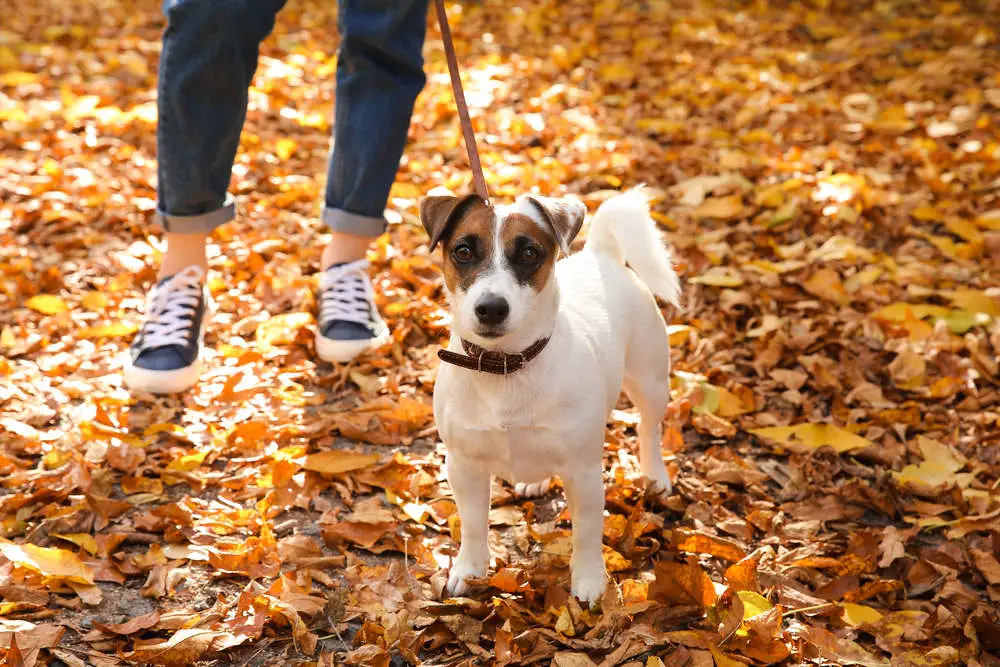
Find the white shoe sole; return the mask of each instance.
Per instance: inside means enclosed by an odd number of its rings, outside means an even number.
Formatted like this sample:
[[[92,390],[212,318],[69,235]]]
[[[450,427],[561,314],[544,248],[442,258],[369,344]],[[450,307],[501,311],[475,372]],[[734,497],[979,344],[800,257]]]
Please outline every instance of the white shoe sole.
[[[331,340],[317,333],[315,340],[316,354],[321,360],[332,363],[346,363],[352,361],[365,351],[380,347],[390,341],[390,333],[386,331],[381,335],[375,338],[355,340]]]
[[[195,385],[200,375],[201,367],[200,359],[196,360],[191,366],[175,370],[152,370],[133,366],[130,356],[125,364],[123,376],[125,386],[134,391],[143,391],[159,395],[175,394],[183,392]]]

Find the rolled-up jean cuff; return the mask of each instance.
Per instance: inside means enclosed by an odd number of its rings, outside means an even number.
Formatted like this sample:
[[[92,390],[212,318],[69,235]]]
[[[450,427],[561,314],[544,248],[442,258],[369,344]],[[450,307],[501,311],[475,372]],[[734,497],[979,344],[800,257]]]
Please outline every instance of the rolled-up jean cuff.
[[[387,223],[383,217],[371,217],[353,213],[340,209],[329,207],[325,207],[322,213],[321,221],[333,231],[374,238],[380,236],[385,230]]]
[[[218,227],[233,220],[236,216],[236,199],[231,195],[227,195],[225,202],[221,208],[203,214],[184,216],[166,214],[158,208],[155,215],[155,224],[164,231],[172,233],[209,233]]]

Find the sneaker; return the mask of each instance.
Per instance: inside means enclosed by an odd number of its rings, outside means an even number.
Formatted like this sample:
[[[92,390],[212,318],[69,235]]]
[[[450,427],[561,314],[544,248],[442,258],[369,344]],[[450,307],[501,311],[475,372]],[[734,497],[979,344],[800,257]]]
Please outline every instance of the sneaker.
[[[145,321],[130,348],[124,371],[124,381],[128,388],[158,394],[170,394],[184,391],[195,384],[199,376],[206,308],[211,304],[206,290],[203,285],[205,273],[200,266],[189,266],[178,273],[163,279],[149,294],[145,308]]]
[[[374,301],[374,291],[366,270],[369,266],[367,259],[352,262],[336,264],[322,272],[319,294],[320,309],[317,334],[315,342],[318,358],[330,362],[349,362],[366,350],[384,345],[390,338],[388,327],[380,316]]]

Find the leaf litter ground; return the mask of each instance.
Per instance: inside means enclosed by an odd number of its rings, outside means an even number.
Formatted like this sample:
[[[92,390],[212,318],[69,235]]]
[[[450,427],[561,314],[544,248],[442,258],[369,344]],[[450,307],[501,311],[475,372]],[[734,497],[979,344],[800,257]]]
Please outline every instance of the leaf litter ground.
[[[196,389],[177,399],[128,394],[119,368],[161,248],[148,227],[155,207],[155,75],[162,19],[157,2],[70,4],[44,0],[9,8],[0,35],[0,456],[0,642],[4,665],[235,664],[387,665],[393,662],[589,665],[891,664],[898,665],[1000,665],[1000,399],[997,362],[1000,345],[1000,82],[995,2],[570,2],[454,4],[450,8],[489,181],[501,201],[526,190],[581,196],[592,209],[612,191],[644,181],[654,189],[654,215],[672,241],[686,286],[686,309],[670,319],[675,375],[663,446],[676,480],[676,492],[662,504],[645,497],[634,458],[635,413],[624,399],[608,424],[605,554],[615,583],[597,609],[583,609],[567,595],[569,527],[560,491],[522,502],[498,485],[491,517],[495,566],[470,599],[441,600],[442,575],[461,529],[445,482],[430,407],[437,346],[448,333],[439,271],[415,219],[419,198],[432,188],[470,189],[438,36],[432,25],[427,46],[429,83],[416,108],[410,142],[390,203],[391,228],[372,255],[381,306],[394,332],[392,345],[347,367],[313,362],[313,280],[322,244],[318,222],[333,100],[335,2],[291,2],[263,49],[233,183],[243,214],[213,239],[210,288],[220,308],[209,329],[210,366]]]

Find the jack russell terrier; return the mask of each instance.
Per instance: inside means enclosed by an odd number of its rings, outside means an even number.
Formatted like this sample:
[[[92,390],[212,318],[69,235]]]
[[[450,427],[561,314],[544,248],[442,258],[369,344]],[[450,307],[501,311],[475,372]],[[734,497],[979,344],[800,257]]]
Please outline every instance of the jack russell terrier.
[[[586,209],[581,202],[527,195],[508,206],[491,208],[477,196],[430,196],[421,203],[421,219],[430,237],[430,248],[443,244],[443,271],[453,322],[450,345],[439,353],[442,360],[434,393],[434,415],[447,452],[447,473],[462,524],[461,545],[446,586],[452,596],[468,592],[467,577],[485,577],[491,559],[487,539],[492,475],[514,482],[520,495],[545,493],[550,476],[559,475],[565,490],[573,523],[572,594],[590,604],[600,599],[607,582],[602,550],[604,494],[602,457],[607,419],[623,387],[641,415],[638,433],[641,472],[662,493],[670,493],[671,481],[661,456],[661,424],[669,399],[670,358],[667,328],[653,295],[677,306],[681,290],[670,255],[649,214],[648,199],[641,189],[635,189],[605,201],[594,215],[584,249],[556,263],[558,250],[567,256],[569,245],[582,226]]]

